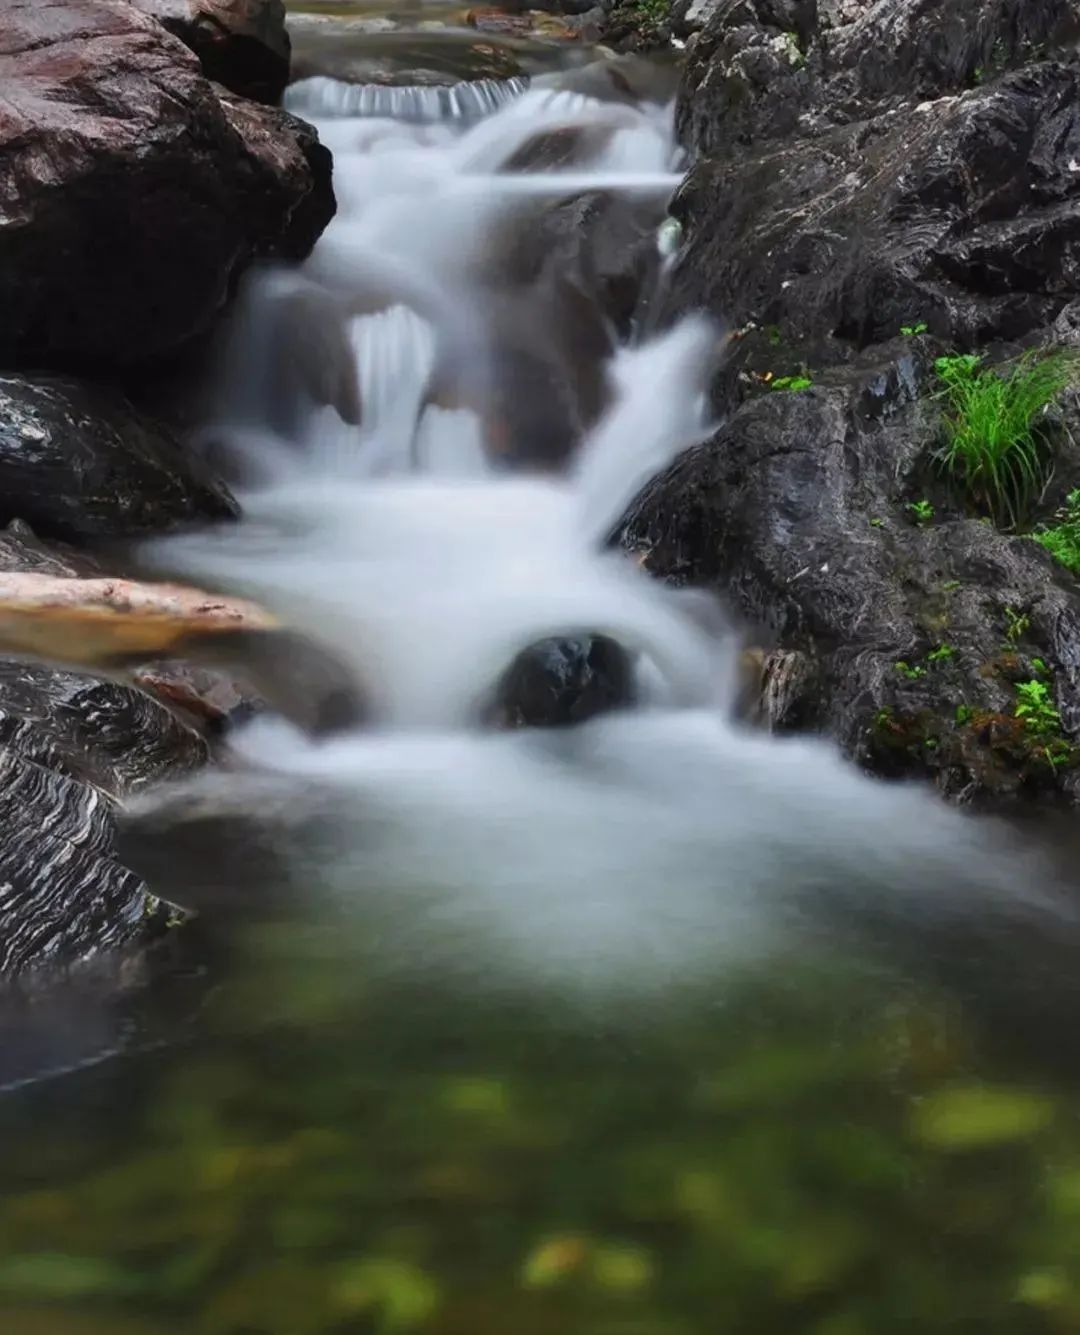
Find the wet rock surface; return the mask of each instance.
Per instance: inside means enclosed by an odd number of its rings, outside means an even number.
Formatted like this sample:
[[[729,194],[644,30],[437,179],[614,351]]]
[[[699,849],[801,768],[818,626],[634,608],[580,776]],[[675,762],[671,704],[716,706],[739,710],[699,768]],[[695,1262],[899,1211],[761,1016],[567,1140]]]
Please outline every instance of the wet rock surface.
[[[63,377],[0,375],[0,524],[22,519],[43,536],[71,541],[131,539],[165,531],[186,523],[235,517],[239,509],[224,485],[163,427],[136,411],[124,397],[103,386]]]
[[[206,741],[150,695],[122,685],[4,658],[0,663],[0,935],[0,978],[71,966],[107,950],[118,949],[163,929],[166,920],[144,882],[116,856],[116,820],[119,802],[146,785],[199,768],[209,756]],[[87,568],[82,558],[40,544],[22,525],[0,533],[0,569],[72,575]]]
[[[195,52],[207,77],[237,93],[261,102],[277,103],[288,81],[290,64],[290,43],[285,21],[285,0],[133,0],[138,8],[151,15]]]
[[[334,211],[329,158],[310,129],[285,113],[226,94],[202,76],[196,58],[153,19],[121,0],[4,0],[0,7],[0,77],[6,102],[0,130],[0,361],[10,366],[125,369],[161,359],[208,331],[241,269],[261,254],[296,259],[306,254]]]
[[[943,403],[934,358],[972,349],[1000,361],[1030,347],[1075,343],[1071,312],[1080,289],[1080,81],[1074,8],[1051,0],[941,6],[909,0],[810,6],[778,0],[721,0],[689,53],[678,118],[696,164],[674,204],[685,235],[669,296],[671,312],[705,306],[733,327],[730,356],[713,389],[723,428],[651,486],[633,509],[621,537],[656,573],[682,583],[711,585],[774,646],[764,665],[764,708],[774,727],[822,730],[868,766],[885,774],[931,774],[952,797],[990,802],[1046,790],[1074,796],[1080,660],[1080,587],[1028,537],[999,531],[969,498],[945,487],[934,455],[941,444]],[[1076,395],[1067,392],[1047,426],[1057,472],[1030,524],[1048,517],[1066,489],[1080,485],[1080,460],[1069,440]],[[1017,686],[1043,675],[1064,729],[1050,748],[1016,716]],[[807,385],[799,393],[768,388],[775,379],[795,375]],[[932,517],[920,523],[908,507],[923,499]]]
[[[616,641],[604,636],[543,640],[520,653],[498,684],[495,700],[486,712],[487,721],[501,727],[559,727],[579,723],[611,710],[632,705],[637,700],[633,668],[629,655]]]

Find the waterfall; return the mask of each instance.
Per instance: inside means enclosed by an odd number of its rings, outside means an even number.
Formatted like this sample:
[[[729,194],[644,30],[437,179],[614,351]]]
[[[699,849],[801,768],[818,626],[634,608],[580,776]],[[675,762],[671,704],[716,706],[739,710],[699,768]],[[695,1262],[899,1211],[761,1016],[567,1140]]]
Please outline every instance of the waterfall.
[[[844,909],[913,921],[940,910],[944,885],[953,906],[1012,902],[1018,875],[987,834],[920,791],[870,781],[816,740],[774,740],[732,721],[737,640],[718,611],[707,616],[603,543],[634,493],[710,429],[708,385],[723,350],[721,330],[694,317],[636,345],[602,305],[603,242],[557,226],[563,205],[616,200],[658,266],[679,242],[663,208],[679,162],[669,106],[619,104],[510,82],[440,89],[355,87],[312,79],[292,90],[290,106],[315,118],[335,157],[340,214],[301,271],[259,275],[243,296],[212,431],[255,477],[241,523],[169,541],[163,552],[171,567],[259,599],[351,667],[371,707],[366,728],[316,743],[273,720],[255,723],[233,743],[240,767],[143,800],[131,817],[155,876],[183,902],[200,899],[199,878],[213,877],[213,857],[191,866],[201,826],[239,809],[272,832],[280,874],[316,900],[344,905],[402,967],[478,970],[615,990],[666,984],[805,933]],[[643,703],[571,730],[498,734],[483,725],[481,709],[515,655],[545,637],[604,634],[628,652]],[[258,903],[262,879],[240,889]]]

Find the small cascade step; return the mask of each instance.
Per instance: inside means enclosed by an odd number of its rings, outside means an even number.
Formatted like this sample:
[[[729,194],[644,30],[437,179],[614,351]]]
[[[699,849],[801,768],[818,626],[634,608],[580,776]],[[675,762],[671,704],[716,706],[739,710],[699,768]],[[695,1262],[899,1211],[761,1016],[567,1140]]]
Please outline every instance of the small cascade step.
[[[390,86],[375,84],[353,84],[323,76],[316,76],[294,84],[285,96],[286,108],[302,116],[320,118],[385,118],[417,123],[478,120],[493,113],[517,98],[528,88],[529,79],[522,77],[465,81],[446,86]]]

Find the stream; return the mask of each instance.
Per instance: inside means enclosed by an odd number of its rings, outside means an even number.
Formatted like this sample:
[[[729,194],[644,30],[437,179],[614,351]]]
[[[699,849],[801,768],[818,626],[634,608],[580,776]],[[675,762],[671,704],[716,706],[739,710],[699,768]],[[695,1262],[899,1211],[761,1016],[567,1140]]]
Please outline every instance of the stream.
[[[79,997],[44,1022],[72,1039],[49,1080],[8,1079],[0,1106],[0,1327],[17,1335],[735,1335],[886,1335],[890,1332],[1080,1333],[1080,1066],[1075,1055],[1077,909],[1046,862],[996,826],[964,818],[921,790],[870,781],[816,740],[772,738],[737,721],[739,629],[706,597],[661,585],[607,540],[639,488],[712,427],[707,393],[727,332],[700,318],[657,319],[679,234],[666,209],[685,164],[674,140],[670,68],[631,65],[624,74],[554,28],[478,34],[455,4],[411,4],[304,4],[293,22],[298,79],[285,99],[333,151],[339,214],[301,270],[263,269],[247,279],[222,345],[199,440],[236,483],[243,522],[162,542],[146,558],[183,577],[259,599],[341,664],[355,686],[338,726],[315,738],[269,716],[236,730],[222,768],[134,803],[125,838],[155,890],[202,915],[176,935],[161,976],[119,1000]],[[603,638],[622,656],[621,705],[564,730],[491,727],[515,656]],[[79,1033],[121,1032],[114,1051],[79,1061]]]

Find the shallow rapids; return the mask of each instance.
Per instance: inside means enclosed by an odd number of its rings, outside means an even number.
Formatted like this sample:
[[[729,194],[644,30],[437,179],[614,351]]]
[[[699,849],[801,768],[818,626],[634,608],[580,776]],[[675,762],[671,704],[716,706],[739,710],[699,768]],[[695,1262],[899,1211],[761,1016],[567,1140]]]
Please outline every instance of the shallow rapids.
[[[733,720],[737,642],[718,612],[654,581],[606,540],[630,501],[654,474],[710,433],[708,385],[722,353],[722,330],[697,317],[650,336],[646,305],[661,275],[666,201],[680,168],[669,106],[568,92],[551,79],[471,94],[400,88],[385,96],[324,82],[299,86],[292,97],[334,151],[340,214],[300,272],[264,272],[250,282],[236,317],[206,440],[246,485],[244,522],[166,544],[156,555],[176,571],[259,599],[350,667],[367,710],[363,729],[315,742],[278,722],[260,721],[235,738],[230,770],[148,799],[132,813],[129,843],[152,884],[184,905],[294,901],[352,925],[369,969],[593,989],[615,997],[708,978],[730,961],[853,930],[911,963],[936,935],[953,942],[957,926],[1005,921],[1036,938],[1076,928],[1073,914],[1031,887],[1047,878],[930,795],[864,778],[821,743],[770,739]],[[631,656],[636,706],[569,731],[498,734],[483,726],[483,705],[516,655],[547,637],[608,635]],[[604,230],[547,232],[553,214],[583,196],[629,210],[640,239],[636,308],[611,311],[598,281]]]

